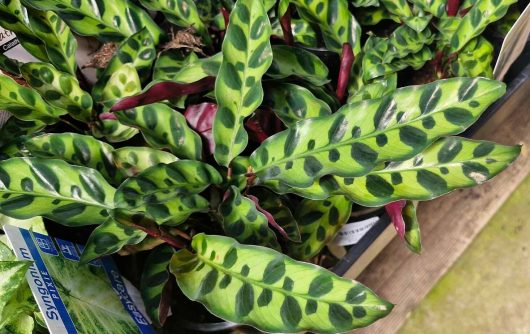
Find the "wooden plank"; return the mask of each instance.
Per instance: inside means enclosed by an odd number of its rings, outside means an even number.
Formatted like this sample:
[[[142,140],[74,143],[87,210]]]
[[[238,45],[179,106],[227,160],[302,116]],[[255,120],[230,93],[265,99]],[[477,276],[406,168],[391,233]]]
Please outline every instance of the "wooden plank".
[[[409,314],[431,289],[438,280],[455,261],[513,191],[530,172],[530,158],[528,149],[530,144],[530,81],[529,79],[473,137],[477,139],[491,140],[504,144],[524,144],[522,154],[509,168],[491,181],[474,188],[459,190],[436,200],[421,203],[418,210],[423,242],[423,251],[421,256],[417,256],[408,250],[399,239],[394,239],[376,258],[357,279],[396,305],[392,313],[387,317],[367,328],[356,331],[357,334],[375,333],[388,334],[397,332]]]

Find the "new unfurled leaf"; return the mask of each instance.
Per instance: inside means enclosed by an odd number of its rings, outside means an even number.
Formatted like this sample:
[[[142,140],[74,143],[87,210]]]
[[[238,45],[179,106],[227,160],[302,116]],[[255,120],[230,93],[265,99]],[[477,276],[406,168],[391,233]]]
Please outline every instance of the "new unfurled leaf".
[[[318,254],[323,248],[336,234],[349,218],[351,213],[352,203],[349,199],[344,196],[332,196],[325,200],[319,201],[305,199],[298,205],[295,216],[299,226],[301,237],[301,243],[293,243],[289,244],[287,253],[295,259],[304,260],[309,259]]]
[[[270,180],[279,180],[290,186],[302,188],[310,186],[316,179],[328,174],[351,177],[365,175],[383,161],[402,161],[417,155],[439,137],[459,133],[472,124],[489,105],[504,94],[505,87],[503,83],[483,78],[453,78],[419,86],[410,86],[396,90],[393,94],[377,99],[363,101],[348,105],[331,115],[299,122],[293,127],[268,138],[251,154],[250,161],[258,183],[265,183]]]
[[[247,0],[238,0],[230,16],[230,21],[222,47],[223,60],[215,84],[215,93],[218,105],[213,127],[215,146],[214,158],[221,166],[228,166],[233,159],[243,151],[248,142],[248,136],[243,126],[243,119],[251,114],[261,103],[263,99],[263,91],[261,81],[263,75],[272,62],[272,53],[269,39],[271,34],[271,26],[263,4],[259,1]]]
[[[404,238],[408,248],[415,253],[420,254],[422,249],[420,228],[417,217],[416,212],[416,206],[413,201],[406,201],[406,204],[402,211],[402,215],[405,223],[405,233]]]
[[[220,174],[212,167],[202,162],[187,160],[181,160],[168,164],[159,164],[149,168],[125,181],[118,189],[115,196],[116,206],[132,213],[143,213],[160,224],[165,223],[177,224],[182,222],[192,213],[206,210],[209,205],[208,201],[198,194],[211,184],[218,184],[222,182]]]
[[[270,249],[256,246],[242,245],[230,238],[197,234],[192,241],[193,254],[187,250],[178,251],[173,257],[170,264],[170,271],[175,275],[178,285],[188,298],[202,303],[211,312],[217,316],[230,321],[251,325],[263,331],[272,332],[294,333],[304,331],[323,333],[338,333],[369,325],[390,312],[392,305],[376,296],[371,290],[356,282],[341,278],[322,268],[312,264],[295,261],[282,254]]]
[[[323,101],[317,98],[307,89],[301,86],[287,83],[281,84],[274,84],[266,86],[264,104],[269,106],[282,121],[287,126],[292,126],[298,121],[314,117],[329,115],[331,114],[330,107]]]
[[[89,123],[91,119],[93,102],[90,95],[80,88],[79,83],[75,77],[67,73],[56,70],[52,65],[45,63],[24,63],[20,68],[21,74],[31,87],[41,94],[47,102],[53,106],[66,110],[71,116],[78,120]]]
[[[348,2],[345,0],[320,0],[316,1],[296,0],[290,0],[289,2],[295,5],[301,17],[310,22],[316,25],[321,29],[323,38],[327,48],[340,54],[343,44],[348,43],[352,48],[355,55],[361,50],[361,28],[354,17],[350,12],[348,8]]]
[[[314,54],[302,48],[283,45],[276,45],[272,47],[273,59],[270,67],[266,73],[267,76],[277,79],[283,79],[292,76],[305,80],[315,85],[320,86],[329,82],[328,73],[328,69],[324,62]]]
[[[143,240],[147,234],[139,230],[119,223],[112,219],[109,219],[108,221],[100,225],[91,233],[81,256],[81,262],[86,263],[103,256],[112,254],[119,251],[123,246],[137,244]]]
[[[33,121],[39,121],[48,124],[52,124],[58,121],[59,116],[66,114],[66,110],[57,108],[47,104],[36,90],[19,85],[16,81],[6,75],[0,74],[0,109],[8,111],[16,117],[22,120]]]
[[[225,199],[221,204],[219,210],[222,216],[222,222],[223,228],[226,234],[242,243],[249,244],[259,245],[280,250],[276,236],[268,226],[268,221],[265,215],[258,210],[254,202],[250,199],[243,196],[235,186],[231,186]]]
[[[208,145],[208,151],[213,154],[215,147],[215,143],[213,137],[213,122],[218,108],[217,104],[206,102],[196,105],[191,105],[186,108],[184,115],[190,127],[198,133]]]
[[[140,289],[143,300],[150,318],[159,326],[164,324],[169,312],[170,300],[170,294],[172,283],[170,280],[171,278],[168,268],[171,258],[175,252],[173,248],[167,245],[161,245],[153,250],[146,260],[146,265],[141,276]]]
[[[90,168],[70,165],[63,161],[37,158],[12,158],[0,162],[0,192],[2,196],[0,200],[0,212],[15,218],[24,219],[36,216],[43,216],[62,224],[72,226],[100,224],[106,221],[109,215],[107,210],[113,207],[114,190],[98,172]]]
[[[60,0],[23,0],[24,4],[45,11],[52,11],[56,13],[69,25],[72,30],[78,34],[88,36],[93,36],[103,41],[119,41],[132,35],[141,29],[145,27],[158,43],[162,31],[145,11],[140,8],[131,1],[127,0],[115,0],[111,2],[78,1]]]
[[[199,135],[189,128],[183,115],[164,104],[157,103],[144,106],[139,108],[129,109],[115,113],[121,123],[138,128],[148,143],[154,148],[168,148],[178,157],[196,160],[200,160],[202,155],[202,142]]]

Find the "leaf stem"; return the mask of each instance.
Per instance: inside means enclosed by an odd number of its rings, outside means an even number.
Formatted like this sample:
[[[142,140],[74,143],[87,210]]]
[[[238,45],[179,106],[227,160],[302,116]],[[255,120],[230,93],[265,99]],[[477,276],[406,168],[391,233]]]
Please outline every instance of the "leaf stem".
[[[292,46],[294,43],[294,39],[292,31],[291,22],[291,6],[290,4],[288,8],[284,14],[280,19],[280,25],[282,29],[284,40],[286,45]]]

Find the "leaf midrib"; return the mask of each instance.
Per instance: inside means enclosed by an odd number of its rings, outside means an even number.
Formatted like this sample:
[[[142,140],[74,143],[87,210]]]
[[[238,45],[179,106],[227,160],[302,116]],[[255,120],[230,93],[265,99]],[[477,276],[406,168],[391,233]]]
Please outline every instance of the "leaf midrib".
[[[91,206],[95,206],[107,209],[112,209],[113,207],[103,204],[96,202],[92,202],[81,200],[76,199],[78,198],[70,197],[66,197],[62,195],[58,196],[54,196],[52,195],[35,192],[16,191],[4,189],[0,189],[0,193],[8,193],[18,195],[29,195],[35,197],[41,197],[48,198],[59,199],[67,201],[76,202],[86,204]],[[3,191],[6,190],[8,191]]]

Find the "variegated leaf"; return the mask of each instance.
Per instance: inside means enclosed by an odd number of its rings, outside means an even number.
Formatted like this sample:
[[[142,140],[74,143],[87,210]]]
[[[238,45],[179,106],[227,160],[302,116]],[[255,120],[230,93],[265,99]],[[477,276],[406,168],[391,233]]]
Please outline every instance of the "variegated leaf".
[[[291,28],[294,39],[295,42],[311,47],[318,47],[318,42],[317,35],[315,31],[312,27],[306,20],[302,19],[291,19]],[[278,20],[271,22],[272,26],[272,31],[273,35],[279,36],[283,36],[283,32]]]
[[[0,261],[0,291],[2,291],[0,298],[0,315],[2,315],[3,311],[7,304],[15,295],[19,287],[26,282],[25,274],[27,270],[32,263],[28,261],[18,261],[14,260],[5,260]]]
[[[15,76],[19,76],[20,72],[19,67],[21,63],[15,59],[12,59],[8,57],[2,53],[1,55],[0,53],[0,74],[2,70],[3,71]]]
[[[140,0],[140,2],[143,6],[151,11],[158,11],[164,14],[167,20],[172,23],[185,28],[191,27],[201,35],[203,42],[208,45],[211,44],[211,39],[207,28],[204,24],[199,14],[195,1],[189,0],[173,0],[169,1],[159,0]]]
[[[317,98],[306,88],[294,84],[284,83],[266,86],[264,104],[269,106],[282,121],[287,126],[291,126],[300,120],[332,114],[330,108],[324,101]]]
[[[6,75],[0,74],[0,110],[4,110],[8,111],[16,117],[22,120],[33,121],[39,121],[48,124],[52,124],[58,121],[59,116],[66,114],[66,110],[60,109],[47,104],[36,90],[19,85],[16,81]]]
[[[90,95],[80,88],[79,83],[75,76],[56,70],[52,65],[45,63],[33,63],[29,62],[20,66],[21,74],[31,87],[35,89],[51,105],[65,110],[74,118],[87,123],[91,121],[93,101]]]
[[[379,0],[351,0],[353,1],[349,1],[356,7],[365,7],[376,6],[376,7],[380,5]]]
[[[200,61],[198,57],[193,51],[187,55],[179,50],[174,50],[170,49],[160,53],[155,63],[153,70],[153,80],[157,81],[174,80],[174,75],[178,72],[184,67],[188,65]],[[197,81],[194,78],[191,82]],[[202,77],[197,80],[204,78]],[[206,77],[207,75],[203,76]]]
[[[408,26],[418,32],[424,30],[430,21],[433,15],[425,15],[420,6],[415,14],[411,8],[406,0],[381,0],[381,4],[392,14],[397,16]]]
[[[407,201],[405,206],[402,210],[402,216],[404,220],[405,224],[405,234],[404,238],[407,245],[410,250],[420,255],[422,246],[421,241],[421,236],[420,229],[416,213],[416,206],[413,201]]]
[[[384,7],[380,6],[381,7],[369,8],[364,8],[356,10],[356,16],[360,24],[364,26],[372,26],[377,24],[383,20],[391,20],[397,23],[401,22],[400,17],[391,13]]]
[[[302,188],[310,186],[314,180],[328,174],[343,176],[358,176],[366,174],[382,162],[406,160],[418,154],[439,137],[459,133],[472,124],[489,105],[505,93],[505,87],[503,83],[483,78],[453,78],[419,86],[412,86],[399,89],[392,94],[378,99],[368,100],[345,106],[332,115],[299,122],[293,127],[269,138],[251,154],[250,161],[257,183],[265,183],[270,180],[279,180],[290,186]]]
[[[157,43],[162,33],[161,29],[157,25],[146,12],[129,0],[115,0],[111,2],[103,2],[59,0],[21,0],[27,5],[45,11],[52,11],[58,14],[70,27],[75,32],[80,35],[93,36],[103,41],[119,41],[132,35],[143,28],[147,29]]]
[[[38,121],[24,121],[19,119],[15,117],[10,117],[4,125],[0,129],[0,147],[3,147],[12,143],[18,139],[35,133],[43,129],[46,125],[45,123]]]
[[[223,58],[215,86],[215,91],[218,107],[213,126],[213,133],[215,144],[214,158],[221,166],[228,166],[233,159],[243,151],[248,142],[248,136],[243,126],[243,119],[248,116],[261,104],[263,97],[261,78],[272,62],[272,53],[269,39],[271,34],[270,23],[264,7],[260,1],[244,0],[238,0],[230,16],[230,21],[222,47]]]
[[[371,83],[363,84],[359,90],[351,91],[348,100],[349,104],[357,102],[364,100],[379,98],[389,94],[395,91],[397,87],[397,73],[393,73],[384,77],[380,77],[373,79]]]
[[[103,256],[112,254],[119,251],[123,246],[137,244],[143,240],[146,236],[146,233],[132,227],[126,226],[117,222],[110,218],[108,221],[100,225],[91,233],[81,256],[81,263],[87,263]]]
[[[149,316],[153,320],[156,325],[161,326],[164,324],[169,312],[171,287],[172,285],[170,281],[171,276],[168,269],[171,258],[175,252],[173,248],[167,245],[161,245],[153,250],[146,260],[146,264],[141,277],[140,287],[142,298]]]
[[[270,77],[277,79],[283,79],[292,76],[305,80],[315,85],[320,86],[329,82],[328,76],[329,72],[327,66],[319,57],[308,51],[299,47],[294,47],[283,45],[276,45],[272,47],[273,58],[272,63],[266,74]]]
[[[126,180],[118,189],[115,196],[115,206],[132,213],[141,213],[161,224],[165,223],[174,224],[182,223],[191,213],[207,210],[209,206],[209,202],[198,194],[211,184],[220,184],[222,179],[219,173],[212,167],[202,162],[187,160],[181,160],[168,164],[159,164],[145,170],[137,175]]]
[[[311,200],[305,199],[298,205],[295,214],[296,219],[299,225],[301,237],[301,243],[293,243],[289,244],[287,253],[295,259],[304,260],[309,259],[319,254],[325,245],[331,240],[350,217],[352,206],[352,202],[344,196],[332,196],[327,199],[322,201]]]
[[[348,43],[352,47],[354,55],[361,51],[361,28],[354,17],[350,12],[348,8],[348,2],[345,0],[320,0],[316,1],[296,0],[290,0],[296,7],[301,17],[306,20],[316,25],[321,29],[323,38],[327,48],[330,50],[340,53],[342,49],[343,44]]]
[[[433,14],[435,17],[440,18],[446,13],[446,5],[447,1],[445,0],[410,0],[410,2],[422,9],[424,11]]]
[[[222,216],[222,222],[223,228],[227,236],[233,237],[241,243],[259,245],[280,250],[280,246],[274,233],[268,226],[268,221],[264,214],[258,211],[254,202],[250,199],[243,196],[235,186],[231,186],[225,199],[221,204],[219,210]]]
[[[134,176],[148,168],[160,163],[169,164],[179,159],[172,154],[161,150],[146,147],[122,147],[112,152],[112,158],[116,167],[127,177],[131,177]]]
[[[29,23],[34,34],[38,38],[43,41],[47,53],[47,57],[51,63],[59,70],[75,76],[77,67],[76,58],[77,42],[70,29],[55,13],[48,11],[39,11],[28,7],[28,13]]]
[[[410,54],[418,53],[424,46],[432,43],[434,39],[435,35],[427,28],[419,32],[416,31],[405,25],[397,28],[389,37],[387,41],[388,47],[383,57],[383,63],[390,63],[397,58],[403,58]],[[369,49],[366,54],[370,54]]]
[[[211,312],[218,317],[234,322],[251,325],[263,331],[289,333],[308,331],[319,333],[333,333],[346,332],[355,328],[367,326],[390,312],[392,305],[376,296],[373,292],[357,282],[341,278],[322,268],[312,264],[295,261],[282,254],[270,249],[256,246],[242,245],[230,238],[197,234],[192,241],[193,254],[187,250],[180,250],[173,257],[170,264],[170,271],[175,275],[179,287],[188,298],[202,303]]]
[[[63,161],[34,158],[12,158],[0,162],[0,192],[2,196],[0,200],[0,212],[15,218],[24,219],[36,216],[43,216],[62,224],[72,226],[77,226],[104,223],[108,218],[109,214],[107,210],[113,207],[114,190],[98,172],[90,168],[70,165]]]
[[[217,76],[223,57],[221,52],[206,58],[194,59],[197,57],[189,55],[185,62],[181,64],[174,61],[170,61],[169,56],[164,56],[164,54],[160,57],[155,66],[155,79],[162,80],[169,80],[181,83],[192,83],[210,76]]]
[[[156,103],[145,106],[114,113],[122,124],[135,127],[139,129],[146,140],[153,148],[168,148],[178,157],[196,160],[200,160],[202,155],[202,142],[199,135],[189,128],[183,115],[165,104],[160,103]]]
[[[482,77],[493,78],[493,70],[491,65],[493,58],[493,45],[485,38],[481,36],[473,39],[460,51],[455,59],[449,65],[452,76],[458,77],[462,76],[477,77]]]
[[[456,30],[455,34],[453,34],[450,41],[449,50],[452,53],[461,50],[469,41],[478,36],[483,32],[487,25],[500,19],[505,15],[510,5],[516,2],[516,0],[476,0],[473,4],[468,13],[463,17]]]

